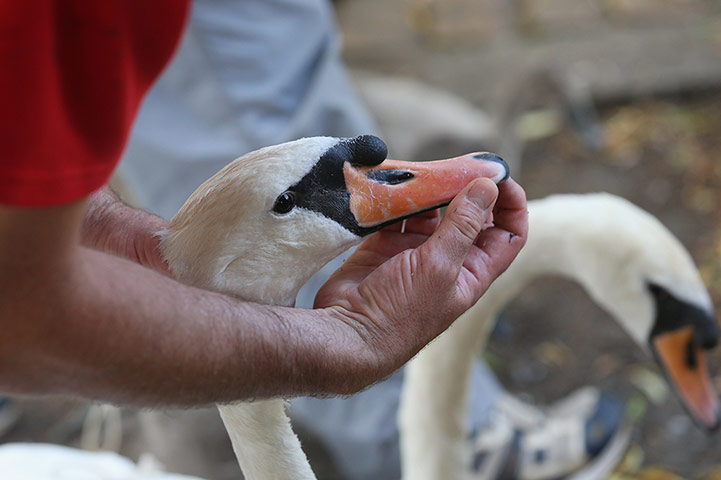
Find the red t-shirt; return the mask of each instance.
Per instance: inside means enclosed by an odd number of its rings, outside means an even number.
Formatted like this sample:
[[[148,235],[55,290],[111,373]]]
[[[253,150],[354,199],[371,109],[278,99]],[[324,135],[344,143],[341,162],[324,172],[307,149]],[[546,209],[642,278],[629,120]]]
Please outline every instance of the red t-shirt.
[[[9,0],[0,2],[0,204],[20,206],[45,206],[62,204],[82,198],[106,183],[120,156],[140,101],[171,56],[182,32],[188,2],[179,0]]]

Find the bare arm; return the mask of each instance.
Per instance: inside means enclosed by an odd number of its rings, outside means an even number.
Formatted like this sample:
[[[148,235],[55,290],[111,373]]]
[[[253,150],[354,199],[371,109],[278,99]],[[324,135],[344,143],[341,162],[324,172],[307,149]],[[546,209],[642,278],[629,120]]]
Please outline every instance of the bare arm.
[[[29,393],[68,393],[115,401],[142,404],[167,403],[190,404],[248,397],[278,389],[290,383],[284,374],[281,346],[286,342],[276,316],[263,306],[242,303],[220,295],[185,286],[132,262],[80,246],[79,233],[85,209],[84,202],[48,209],[0,209],[0,327],[5,332],[0,338],[0,381],[5,391]],[[268,385],[265,392],[258,387]]]
[[[4,392],[65,393],[124,403],[193,405],[275,395],[311,393],[351,393],[392,372],[450,324],[514,258],[525,238],[525,199],[519,200],[518,187],[512,199],[513,220],[498,207],[496,217],[506,218],[506,228],[521,235],[510,243],[501,227],[484,232],[485,250],[472,245],[487,214],[463,193],[453,203],[438,232],[428,241],[427,217],[412,223],[418,230],[406,239],[395,239],[395,251],[376,252],[353,276],[339,274],[326,285],[317,310],[309,310],[262,306],[186,286],[138,264],[80,245],[86,207],[85,201],[54,208],[30,209],[0,208],[0,387]],[[388,287],[398,281],[397,261],[407,277],[397,296],[388,297]],[[495,196],[494,187],[486,182],[480,188]],[[372,247],[360,251],[364,259]]]

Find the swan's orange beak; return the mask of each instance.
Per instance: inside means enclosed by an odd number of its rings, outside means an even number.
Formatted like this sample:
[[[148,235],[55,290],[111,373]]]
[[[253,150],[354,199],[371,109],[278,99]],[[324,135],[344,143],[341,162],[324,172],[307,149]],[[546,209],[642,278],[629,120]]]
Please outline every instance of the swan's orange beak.
[[[674,386],[687,410],[697,423],[711,431],[718,429],[721,424],[721,412],[717,395],[714,390],[708,374],[704,353],[695,340],[693,326],[688,326],[676,330],[657,334],[652,339],[651,343],[658,359],[664,368],[670,381]]]
[[[469,183],[476,178],[484,177],[492,179],[497,185],[509,177],[509,168],[501,158],[491,153],[475,153],[449,159],[426,162],[410,162],[391,160],[386,160],[375,166],[362,166],[345,163],[343,170],[346,187],[350,195],[350,209],[360,227],[370,228],[396,221],[421,212],[446,205]]]

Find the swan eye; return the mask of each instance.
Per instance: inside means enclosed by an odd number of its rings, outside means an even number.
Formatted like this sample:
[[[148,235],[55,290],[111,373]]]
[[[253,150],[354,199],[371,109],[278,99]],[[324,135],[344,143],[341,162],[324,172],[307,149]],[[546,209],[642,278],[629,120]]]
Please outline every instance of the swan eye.
[[[290,212],[294,208],[296,200],[294,193],[290,191],[286,191],[279,196],[276,200],[273,207],[273,211],[280,214],[285,214]]]

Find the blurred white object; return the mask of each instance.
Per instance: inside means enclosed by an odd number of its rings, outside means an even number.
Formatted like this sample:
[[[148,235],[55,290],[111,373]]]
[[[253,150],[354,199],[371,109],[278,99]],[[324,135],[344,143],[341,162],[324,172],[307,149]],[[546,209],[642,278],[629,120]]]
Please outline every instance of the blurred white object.
[[[126,458],[111,452],[90,452],[59,445],[28,443],[13,443],[0,446],[0,464],[2,468],[2,480],[197,480],[201,480],[196,477],[168,473],[157,470],[157,463],[144,461],[137,464]]]

